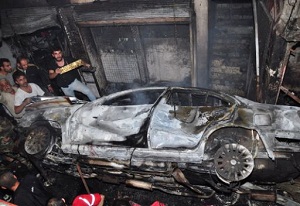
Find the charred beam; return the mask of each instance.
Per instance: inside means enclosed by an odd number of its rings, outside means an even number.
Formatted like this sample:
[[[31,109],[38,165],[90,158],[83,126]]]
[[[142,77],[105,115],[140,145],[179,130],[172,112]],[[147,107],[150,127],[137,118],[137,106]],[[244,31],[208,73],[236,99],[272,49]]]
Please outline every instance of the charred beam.
[[[119,25],[128,25],[128,24],[132,25],[136,25],[155,24],[169,24],[182,23],[182,24],[191,22],[189,17],[185,17],[177,18],[169,17],[167,18],[153,18],[133,19],[121,19],[101,20],[96,20],[84,21],[78,22],[78,25],[83,26],[89,27],[92,26],[100,26]]]
[[[87,62],[88,58],[85,51],[82,43],[80,37],[79,30],[74,21],[72,14],[73,14],[73,9],[70,7],[66,7],[68,8],[60,8],[58,11],[59,17],[62,22],[64,26],[63,28],[67,38],[71,53],[74,58],[80,58]]]
[[[110,2],[103,3],[86,5],[76,6],[74,9],[74,15],[75,21],[81,25],[84,24],[92,25],[93,24],[99,25],[120,24],[142,24],[153,23],[184,22],[189,21],[190,13],[190,7],[189,2],[184,3],[168,2],[170,3],[158,2],[155,3],[150,1],[151,2],[129,2],[122,4],[122,6],[118,3],[108,3]]]
[[[195,0],[194,4],[194,8],[196,15],[196,48],[196,52],[195,59],[196,63],[195,67],[196,69],[195,74],[197,78],[196,86],[203,87],[208,87],[208,0]]]

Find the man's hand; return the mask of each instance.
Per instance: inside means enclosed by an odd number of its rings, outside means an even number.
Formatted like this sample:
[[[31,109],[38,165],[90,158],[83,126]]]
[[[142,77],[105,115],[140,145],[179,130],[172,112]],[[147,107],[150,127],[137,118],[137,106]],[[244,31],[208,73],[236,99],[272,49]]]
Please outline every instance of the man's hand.
[[[83,62],[83,66],[84,67],[80,68],[82,72],[87,72],[94,73],[96,70],[96,68],[91,66],[90,64]]]
[[[55,68],[55,73],[58,74],[62,73],[61,72],[61,68],[57,68],[56,70]]]
[[[23,104],[24,102],[25,106],[31,103],[32,102],[31,98],[28,98],[24,99]]]
[[[90,68],[91,66],[91,65],[87,63],[86,62],[84,66]]]
[[[61,73],[61,69],[59,68],[54,69],[56,70],[53,69],[49,70],[49,79],[53,79],[56,78],[57,75]]]
[[[83,62],[84,69],[83,67],[82,70],[82,71],[87,72],[91,72],[91,73],[95,72],[96,68],[91,66],[91,65],[85,62]]]
[[[83,66],[89,68],[91,67],[91,65],[82,60]]]

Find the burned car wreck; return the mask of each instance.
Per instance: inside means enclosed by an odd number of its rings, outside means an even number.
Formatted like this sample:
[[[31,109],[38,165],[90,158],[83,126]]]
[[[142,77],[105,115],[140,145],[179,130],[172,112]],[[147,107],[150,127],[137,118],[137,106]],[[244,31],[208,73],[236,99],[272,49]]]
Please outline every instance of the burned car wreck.
[[[115,183],[123,183],[132,186],[150,190],[156,189],[173,194],[210,198],[217,192],[236,193],[248,192],[240,186],[245,182],[266,183],[276,183],[290,180],[299,176],[300,138],[300,109],[297,107],[261,104],[243,98],[205,89],[195,88],[169,87],[148,87],[122,91],[103,97],[92,102],[69,103],[61,97],[61,101],[55,100],[51,107],[40,106],[27,112],[22,127],[26,128],[27,135],[24,147],[29,156],[39,161],[42,170],[66,173],[75,176],[79,176],[81,172],[85,178],[94,178]],[[54,107],[56,101],[60,102],[59,106]],[[78,164],[81,168],[79,174]]]

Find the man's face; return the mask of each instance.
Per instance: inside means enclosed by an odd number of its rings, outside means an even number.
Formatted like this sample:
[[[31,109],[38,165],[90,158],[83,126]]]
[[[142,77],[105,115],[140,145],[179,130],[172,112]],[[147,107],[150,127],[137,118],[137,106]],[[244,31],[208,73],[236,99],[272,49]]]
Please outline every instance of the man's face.
[[[63,57],[62,53],[63,52],[59,50],[57,51],[53,51],[52,55],[55,59],[57,61],[61,61]]]
[[[12,92],[13,89],[11,85],[8,81],[4,80],[0,80],[0,91],[5,93],[9,93]]]
[[[15,84],[17,84],[21,87],[27,87],[28,85],[27,78],[26,77],[22,75],[23,76],[18,77],[15,82],[17,83]]]
[[[4,71],[8,73],[12,72],[12,70],[11,63],[9,62],[3,62],[3,66],[0,67],[4,70]]]
[[[23,59],[19,61],[21,62],[19,63],[18,64],[19,68],[24,69],[22,70],[26,70],[28,67],[28,63],[27,59]]]

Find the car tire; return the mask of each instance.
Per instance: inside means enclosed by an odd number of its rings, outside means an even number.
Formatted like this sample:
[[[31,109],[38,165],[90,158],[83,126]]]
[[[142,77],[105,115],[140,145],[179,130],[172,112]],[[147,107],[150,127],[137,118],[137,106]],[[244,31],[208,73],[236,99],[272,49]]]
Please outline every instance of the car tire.
[[[25,152],[29,155],[39,158],[43,157],[46,152],[47,152],[53,141],[52,131],[50,127],[51,126],[49,126],[45,124],[39,124],[32,126],[28,131],[24,145]]]

